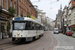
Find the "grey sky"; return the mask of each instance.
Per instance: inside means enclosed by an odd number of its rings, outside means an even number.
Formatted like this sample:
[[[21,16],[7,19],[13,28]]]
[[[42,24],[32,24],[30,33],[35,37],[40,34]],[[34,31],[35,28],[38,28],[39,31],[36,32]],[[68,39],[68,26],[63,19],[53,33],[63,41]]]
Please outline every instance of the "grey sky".
[[[46,16],[48,16],[50,18],[55,19],[56,17],[57,12],[58,14],[58,9],[60,9],[60,5],[62,4],[62,10],[66,4],[68,7],[69,0],[59,0],[58,2],[53,2],[55,1],[57,0],[40,0],[40,2],[35,2],[39,0],[31,0],[31,1],[34,5],[38,5],[38,9],[43,10],[43,12],[46,12]],[[52,2],[54,3],[50,4]]]

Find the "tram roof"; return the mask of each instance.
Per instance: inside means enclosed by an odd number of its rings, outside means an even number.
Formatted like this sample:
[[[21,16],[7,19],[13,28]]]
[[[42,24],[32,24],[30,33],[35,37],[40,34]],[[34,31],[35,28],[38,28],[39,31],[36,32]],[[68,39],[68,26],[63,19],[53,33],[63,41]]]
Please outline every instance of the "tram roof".
[[[39,22],[30,18],[26,18],[25,16],[24,20],[29,21],[30,21],[40,24]]]
[[[22,21],[31,21],[35,23],[41,24],[43,26],[42,24],[37,21],[27,17],[14,17],[13,20],[16,21],[15,18],[24,18],[24,20],[19,20]],[[17,21],[18,21],[18,20],[17,19]]]

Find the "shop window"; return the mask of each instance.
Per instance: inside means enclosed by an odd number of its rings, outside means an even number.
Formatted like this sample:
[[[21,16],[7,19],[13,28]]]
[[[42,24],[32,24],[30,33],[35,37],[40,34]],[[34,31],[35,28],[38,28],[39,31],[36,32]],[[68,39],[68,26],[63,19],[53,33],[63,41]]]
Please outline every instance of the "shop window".
[[[3,32],[4,34],[5,30],[5,23],[1,23],[1,32]]]

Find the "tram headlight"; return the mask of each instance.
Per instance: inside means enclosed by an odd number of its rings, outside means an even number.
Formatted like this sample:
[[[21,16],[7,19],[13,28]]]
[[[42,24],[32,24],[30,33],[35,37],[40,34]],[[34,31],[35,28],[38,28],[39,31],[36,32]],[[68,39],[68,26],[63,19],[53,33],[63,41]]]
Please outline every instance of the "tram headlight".
[[[17,33],[18,36],[20,33]]]

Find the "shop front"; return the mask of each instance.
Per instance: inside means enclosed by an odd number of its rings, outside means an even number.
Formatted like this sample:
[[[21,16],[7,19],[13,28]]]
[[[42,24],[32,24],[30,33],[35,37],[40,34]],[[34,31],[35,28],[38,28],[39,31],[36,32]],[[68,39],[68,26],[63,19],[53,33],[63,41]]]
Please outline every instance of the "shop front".
[[[7,26],[12,26],[7,23],[9,22],[10,24],[10,20],[13,20],[11,19],[15,16],[9,13],[9,12],[4,10],[3,8],[1,13],[0,11],[0,39],[9,37],[9,34],[7,33],[10,33],[10,28],[9,31]]]
[[[2,38],[8,35],[5,33],[5,25],[7,21],[7,19],[6,19],[1,16],[0,17],[0,39],[4,39]]]
[[[72,31],[75,31],[75,25],[72,25],[71,28]]]

